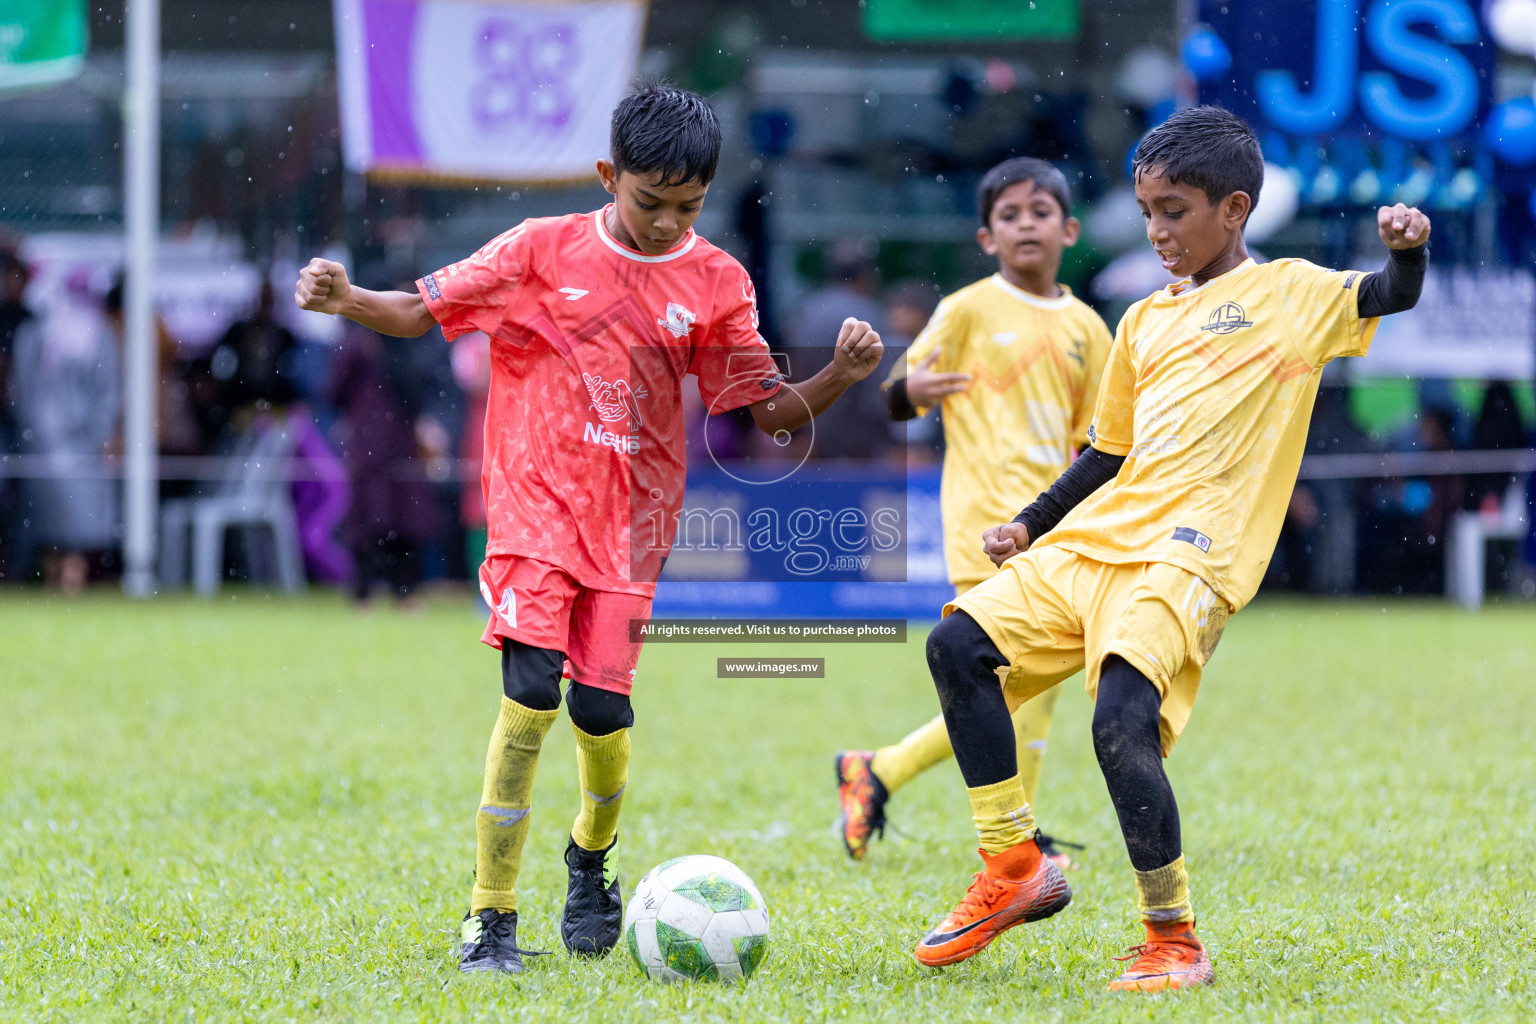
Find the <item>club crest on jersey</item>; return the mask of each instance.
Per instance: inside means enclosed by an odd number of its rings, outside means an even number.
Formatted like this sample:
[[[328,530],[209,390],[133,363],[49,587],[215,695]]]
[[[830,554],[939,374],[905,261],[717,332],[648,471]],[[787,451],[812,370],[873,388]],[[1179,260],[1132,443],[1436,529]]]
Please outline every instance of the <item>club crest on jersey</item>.
[[[696,314],[690,311],[679,303],[669,302],[666,309],[666,317],[657,319],[657,324],[667,330],[675,337],[681,338],[688,334],[697,318]]]
[[[1247,320],[1244,309],[1236,302],[1226,302],[1212,311],[1206,323],[1201,330],[1223,335],[1232,333],[1238,330],[1252,325],[1251,321]]]

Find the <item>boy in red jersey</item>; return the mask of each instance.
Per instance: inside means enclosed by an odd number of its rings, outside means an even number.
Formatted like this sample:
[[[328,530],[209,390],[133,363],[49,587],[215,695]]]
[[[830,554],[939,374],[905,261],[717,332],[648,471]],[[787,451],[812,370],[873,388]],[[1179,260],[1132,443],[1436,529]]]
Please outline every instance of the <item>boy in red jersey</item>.
[[[716,168],[721,134],[714,112],[696,93],[648,84],[622,101],[611,118],[611,157],[596,166],[613,203],[597,212],[523,221],[468,258],[418,280],[416,292],[371,292],[351,286],[341,265],[316,258],[301,273],[295,296],[301,308],[343,315],[384,334],[415,337],[439,323],[449,339],[479,329],[493,340],[483,479],[489,539],[479,587],[493,612],[482,639],[502,652],[504,701],[489,746],[477,827],[476,881],[461,931],[460,962],[463,971],[521,972],[515,891],[539,750],[558,711],[562,675],[578,749],[581,802],[566,851],[570,882],[560,932],[572,953],[603,956],[618,942],[622,913],[617,881],[604,879],[627,777],[632,717],[629,695],[641,646],[634,624],[645,621],[672,535],[641,544],[640,523],[674,523],[682,501],[686,463],[679,385],[684,374],[694,374],[712,413],[748,406],[759,429],[774,435],[803,425],[879,364],[883,345],[869,324],[849,318],[841,328],[833,361],[812,378],[791,387],[782,379],[759,333],[753,285],[740,263],[692,231]]]

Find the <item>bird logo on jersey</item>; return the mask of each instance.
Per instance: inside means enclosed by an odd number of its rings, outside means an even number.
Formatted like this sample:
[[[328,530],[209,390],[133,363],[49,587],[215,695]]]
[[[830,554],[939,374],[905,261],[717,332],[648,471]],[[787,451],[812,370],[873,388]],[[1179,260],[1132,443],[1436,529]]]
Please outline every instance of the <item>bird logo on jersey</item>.
[[[1238,303],[1226,302],[1212,311],[1207,322],[1201,329],[1212,333],[1224,335],[1252,325],[1251,321],[1246,320],[1244,310]]]
[[[582,377],[591,398],[592,406],[604,423],[614,423],[627,418],[628,433],[634,434],[641,428],[642,420],[637,399],[647,397],[647,390],[642,386],[638,391],[632,390],[628,382],[621,378],[611,382],[605,381],[602,376],[583,373]]]
[[[696,314],[690,311],[679,303],[669,302],[666,309],[666,317],[657,319],[657,324],[667,330],[675,337],[681,338],[688,334],[697,318]]]

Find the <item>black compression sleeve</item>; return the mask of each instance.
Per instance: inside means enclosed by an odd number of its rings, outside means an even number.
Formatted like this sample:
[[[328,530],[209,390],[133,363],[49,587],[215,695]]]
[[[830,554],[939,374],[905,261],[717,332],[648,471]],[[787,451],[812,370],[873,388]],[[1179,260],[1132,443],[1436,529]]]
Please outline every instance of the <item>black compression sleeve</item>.
[[[918,410],[911,404],[907,389],[907,380],[903,378],[891,383],[887,390],[887,405],[890,416],[893,421],[903,421],[915,418],[919,415]]]
[[[1056,481],[1049,489],[1015,517],[1014,522],[1022,523],[1027,529],[1031,543],[1055,527],[1065,515],[1099,488],[1117,475],[1126,457],[1108,454],[1090,446],[1079,457]]]
[[[1367,275],[1358,291],[1358,313],[1363,318],[1371,318],[1408,310],[1415,305],[1421,292],[1428,261],[1427,244],[1409,249],[1389,250],[1389,257],[1383,271]]]

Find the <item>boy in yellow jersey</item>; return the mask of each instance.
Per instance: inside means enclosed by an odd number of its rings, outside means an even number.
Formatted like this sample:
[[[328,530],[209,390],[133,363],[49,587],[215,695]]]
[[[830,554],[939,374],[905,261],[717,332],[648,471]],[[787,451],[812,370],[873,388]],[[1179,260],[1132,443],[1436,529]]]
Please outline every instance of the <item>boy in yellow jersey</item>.
[[[976,541],[982,531],[1015,512],[1020,496],[1042,492],[1070,465],[1074,448],[1083,448],[1111,338],[1100,316],[1056,281],[1064,247],[1076,244],[1080,225],[1071,213],[1069,185],[1061,171],[1044,160],[1016,157],[991,168],[978,186],[979,246],[998,261],[998,272],[944,298],[887,383],[892,418],[911,419],[942,403],[946,444],[941,490],[946,562],[951,583],[961,595],[998,571]],[[886,801],[899,787],[953,754],[943,719],[937,716],[896,744],[876,751],[852,750],[837,754],[841,832],[850,857],[863,859],[873,833],[883,831]],[[1020,775],[1032,806],[1058,688],[1053,687],[1013,710]],[[1043,850],[1064,868],[1071,861],[1045,837],[1036,836]]]
[[[952,602],[927,642],[928,659],[959,766],[966,781],[984,864],[964,898],[915,948],[918,962],[937,967],[973,956],[1006,928],[1057,914],[1072,897],[1061,872],[1038,849],[1030,806],[1019,778],[1008,710],[1086,666],[1094,746],[1133,863],[1145,936],[1111,990],[1171,990],[1214,981],[1210,959],[1196,935],[1176,804],[1162,764],[1188,720],[1205,666],[1229,617],[1253,597],[1274,547],[1304,449],[1308,420],[1323,366],[1335,357],[1365,355],[1380,315],[1412,308],[1422,285],[1430,225],[1423,213],[1400,205],[1378,211],[1379,235],[1392,252],[1382,273],[1337,272],[1289,259],[1258,266],[1247,256],[1242,230],[1262,184],[1263,160],[1250,127],[1224,109],[1200,106],[1178,112],[1142,139],[1134,158],[1135,193],[1163,266],[1183,279],[1133,306],[1121,320],[1103,377],[1087,450],[1047,491],[1009,523],[986,530],[982,543],[1003,570]]]

